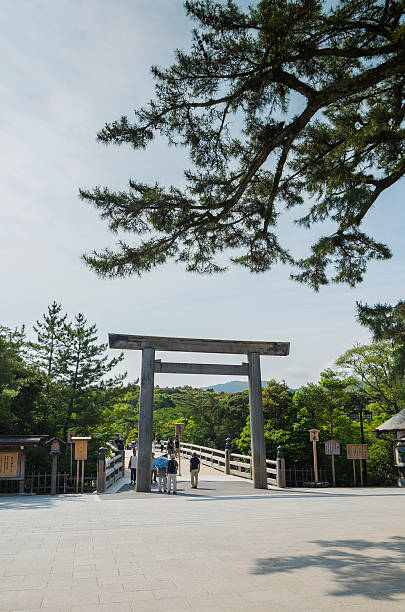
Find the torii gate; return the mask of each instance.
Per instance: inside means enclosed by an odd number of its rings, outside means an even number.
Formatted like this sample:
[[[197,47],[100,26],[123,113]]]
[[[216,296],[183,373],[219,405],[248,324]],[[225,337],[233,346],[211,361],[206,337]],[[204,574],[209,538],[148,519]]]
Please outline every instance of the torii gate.
[[[138,442],[138,462],[136,484],[136,492],[147,492],[151,491],[151,452],[153,425],[154,373],[176,373],[234,375],[247,375],[249,383],[249,398],[252,456],[252,471],[254,488],[267,489],[266,456],[262,402],[260,355],[285,356],[289,354],[290,342],[235,341],[223,340],[178,338],[114,334],[109,334],[109,348],[121,349],[142,350],[142,358]],[[240,365],[189,363],[172,363],[155,360],[155,351],[168,351],[237,354],[247,354],[248,362]]]

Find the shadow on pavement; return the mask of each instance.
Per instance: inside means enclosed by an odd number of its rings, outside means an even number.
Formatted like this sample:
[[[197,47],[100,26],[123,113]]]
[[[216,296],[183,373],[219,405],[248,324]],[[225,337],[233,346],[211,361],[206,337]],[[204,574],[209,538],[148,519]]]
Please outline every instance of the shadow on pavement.
[[[81,494],[77,495],[73,494],[67,495],[57,495],[53,496],[47,495],[26,495],[4,496],[0,495],[0,510],[9,509],[33,509],[50,508],[59,500],[63,499],[64,501],[68,500],[76,503],[86,501],[85,497],[89,497]]]
[[[386,541],[350,540],[317,540],[310,542],[319,546],[318,554],[256,559],[256,566],[250,573],[255,574],[271,574],[292,573],[307,568],[317,568],[328,569],[334,576],[336,582],[333,590],[329,591],[329,595],[343,597],[361,595],[375,599],[395,601],[395,596],[405,593],[405,537],[397,536]]]

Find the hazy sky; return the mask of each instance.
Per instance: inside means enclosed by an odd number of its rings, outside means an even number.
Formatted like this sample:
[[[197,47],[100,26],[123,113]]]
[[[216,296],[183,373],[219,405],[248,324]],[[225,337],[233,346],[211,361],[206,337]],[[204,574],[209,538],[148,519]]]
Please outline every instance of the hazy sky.
[[[2,36],[0,42],[0,181],[1,223],[0,228],[1,284],[0,323],[12,327],[25,323],[29,329],[51,301],[59,301],[70,314],[81,311],[98,326],[101,341],[106,341],[108,332],[189,337],[291,341],[291,354],[288,358],[262,357],[262,377],[284,379],[292,388],[316,379],[323,368],[332,365],[337,356],[357,342],[366,343],[369,334],[354,321],[355,300],[393,302],[403,297],[404,243],[404,184],[395,186],[380,199],[370,215],[364,230],[389,243],[395,255],[391,261],[372,264],[363,284],[354,290],[340,286],[327,287],[318,294],[288,280],[289,270],[281,265],[267,273],[254,276],[236,267],[225,275],[206,277],[188,274],[179,266],[169,264],[143,277],[111,281],[101,280],[79,260],[81,253],[114,244],[114,239],[93,209],[78,199],[78,187],[90,188],[96,185],[124,188],[129,177],[166,184],[180,184],[185,163],[184,151],[169,148],[164,140],[157,140],[145,151],[134,151],[128,147],[106,147],[95,142],[96,132],[108,121],[114,120],[147,102],[154,89],[149,69],[152,64],[166,65],[172,61],[174,47],[188,48],[191,27],[178,0],[2,0],[0,18]],[[229,380],[235,377],[156,375],[157,385],[191,384],[198,386]],[[243,357],[161,353],[157,357],[174,360],[241,363]],[[140,353],[127,351],[125,364],[130,380],[139,376]],[[281,232],[284,239],[308,241],[306,230],[293,230],[284,222]]]

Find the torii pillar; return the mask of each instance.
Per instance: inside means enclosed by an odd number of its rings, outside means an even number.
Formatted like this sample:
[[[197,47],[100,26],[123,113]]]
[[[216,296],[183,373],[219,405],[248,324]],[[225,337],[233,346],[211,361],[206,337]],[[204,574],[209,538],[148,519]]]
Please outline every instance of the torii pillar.
[[[178,338],[109,334],[109,348],[142,350],[141,386],[138,435],[138,456],[136,486],[136,492],[149,492],[151,488],[151,458],[153,418],[154,372],[171,373],[214,374],[239,374],[248,376],[252,457],[252,475],[254,488],[267,489],[266,449],[265,445],[260,360],[260,355],[284,356],[289,355],[289,342],[258,342]],[[164,351],[197,352],[235,354],[247,354],[248,362],[241,365],[218,364],[164,363],[155,359],[155,350]]]

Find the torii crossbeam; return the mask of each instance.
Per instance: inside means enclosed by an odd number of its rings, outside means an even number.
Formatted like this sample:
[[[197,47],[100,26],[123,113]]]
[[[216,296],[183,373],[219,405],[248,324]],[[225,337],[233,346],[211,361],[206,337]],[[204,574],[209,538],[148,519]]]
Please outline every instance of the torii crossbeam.
[[[148,492],[151,488],[150,476],[151,472],[151,447],[152,443],[154,378],[155,372],[168,373],[233,374],[248,375],[252,457],[252,465],[253,487],[267,489],[266,455],[263,418],[260,355],[288,356],[290,347],[290,342],[242,341],[161,337],[117,334],[109,334],[109,348],[122,349],[142,350],[141,386],[138,437],[138,461],[136,485],[136,491]],[[246,354],[249,362],[242,365],[166,363],[154,359],[156,350],[166,351],[195,352],[233,354]]]

